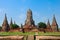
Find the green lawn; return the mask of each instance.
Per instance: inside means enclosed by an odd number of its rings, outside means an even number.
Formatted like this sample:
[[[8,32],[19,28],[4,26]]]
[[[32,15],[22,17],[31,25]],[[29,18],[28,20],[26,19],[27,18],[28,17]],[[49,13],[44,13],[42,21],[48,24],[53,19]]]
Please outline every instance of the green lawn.
[[[44,32],[39,32],[38,35],[43,36],[60,36],[60,32],[50,32],[42,33]]]
[[[26,33],[18,32],[0,32],[0,36],[9,36],[13,35],[11,36],[20,35],[34,35],[36,33],[32,32],[24,32]]]
[[[18,32],[0,32],[0,36],[11,36],[22,35],[35,35],[46,36],[60,36],[60,32],[49,32],[43,33],[45,32],[38,32],[37,34],[34,32],[24,32],[26,33]]]

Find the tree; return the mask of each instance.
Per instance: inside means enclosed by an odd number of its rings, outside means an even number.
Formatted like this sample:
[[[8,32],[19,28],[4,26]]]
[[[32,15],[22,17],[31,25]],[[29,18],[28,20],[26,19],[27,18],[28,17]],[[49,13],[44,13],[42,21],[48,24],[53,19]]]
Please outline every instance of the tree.
[[[16,24],[12,24],[11,27],[13,29],[19,28],[20,27]]]
[[[39,28],[46,28],[46,24],[42,22],[39,22],[38,25]]]
[[[43,28],[43,32],[46,33],[46,31],[44,29],[47,27],[45,23],[41,22],[38,23],[39,28]]]
[[[0,25],[0,32],[2,28]]]

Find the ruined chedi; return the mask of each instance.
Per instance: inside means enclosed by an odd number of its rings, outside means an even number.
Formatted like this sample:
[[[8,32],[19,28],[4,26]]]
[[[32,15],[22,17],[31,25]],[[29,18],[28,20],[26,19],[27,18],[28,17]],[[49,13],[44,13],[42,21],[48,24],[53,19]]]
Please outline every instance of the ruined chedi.
[[[34,22],[32,15],[32,11],[29,9],[27,12],[27,18],[25,22],[25,25],[30,25],[28,26],[32,25],[35,25]]]
[[[51,26],[48,18],[47,27],[46,26],[47,30],[45,31],[52,31]]]
[[[13,24],[12,18],[11,17],[10,26],[10,30]]]
[[[32,11],[29,9],[28,8],[27,15],[27,16],[24,27],[22,27],[28,30],[29,29],[35,28],[35,24],[32,16]]]
[[[5,16],[2,26],[2,31],[9,31],[10,29],[7,19],[6,13]]]
[[[58,25],[56,21],[55,15],[53,15],[53,19],[51,27],[52,29],[52,31],[58,31]]]

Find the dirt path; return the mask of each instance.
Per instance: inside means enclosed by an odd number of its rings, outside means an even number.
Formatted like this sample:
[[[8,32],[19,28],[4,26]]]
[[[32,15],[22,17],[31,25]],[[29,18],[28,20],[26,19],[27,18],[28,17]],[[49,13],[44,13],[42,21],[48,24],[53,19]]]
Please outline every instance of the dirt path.
[[[33,35],[29,35],[27,39],[28,40],[34,40],[34,36]]]
[[[24,36],[0,36],[0,40],[23,40],[24,38]],[[60,37],[52,36],[36,36],[35,35],[36,39],[37,40],[43,39],[41,40],[46,39],[53,39],[51,40],[56,39],[54,40],[59,39],[60,40]],[[28,35],[27,40],[34,40],[34,36],[29,36]]]
[[[36,36],[36,40],[43,39],[60,39],[60,37],[52,36]]]
[[[0,36],[0,40],[6,40],[4,39],[9,40],[23,40],[24,36]]]

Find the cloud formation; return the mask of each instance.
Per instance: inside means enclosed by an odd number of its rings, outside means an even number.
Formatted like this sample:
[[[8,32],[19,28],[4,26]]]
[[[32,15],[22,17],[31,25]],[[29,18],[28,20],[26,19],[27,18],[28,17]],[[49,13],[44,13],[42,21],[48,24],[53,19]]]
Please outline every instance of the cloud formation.
[[[7,11],[8,10],[4,8],[0,8],[0,17],[2,17]]]
[[[26,8],[25,7],[21,7],[20,10],[19,19],[21,24],[22,22],[24,24],[26,17]]]

